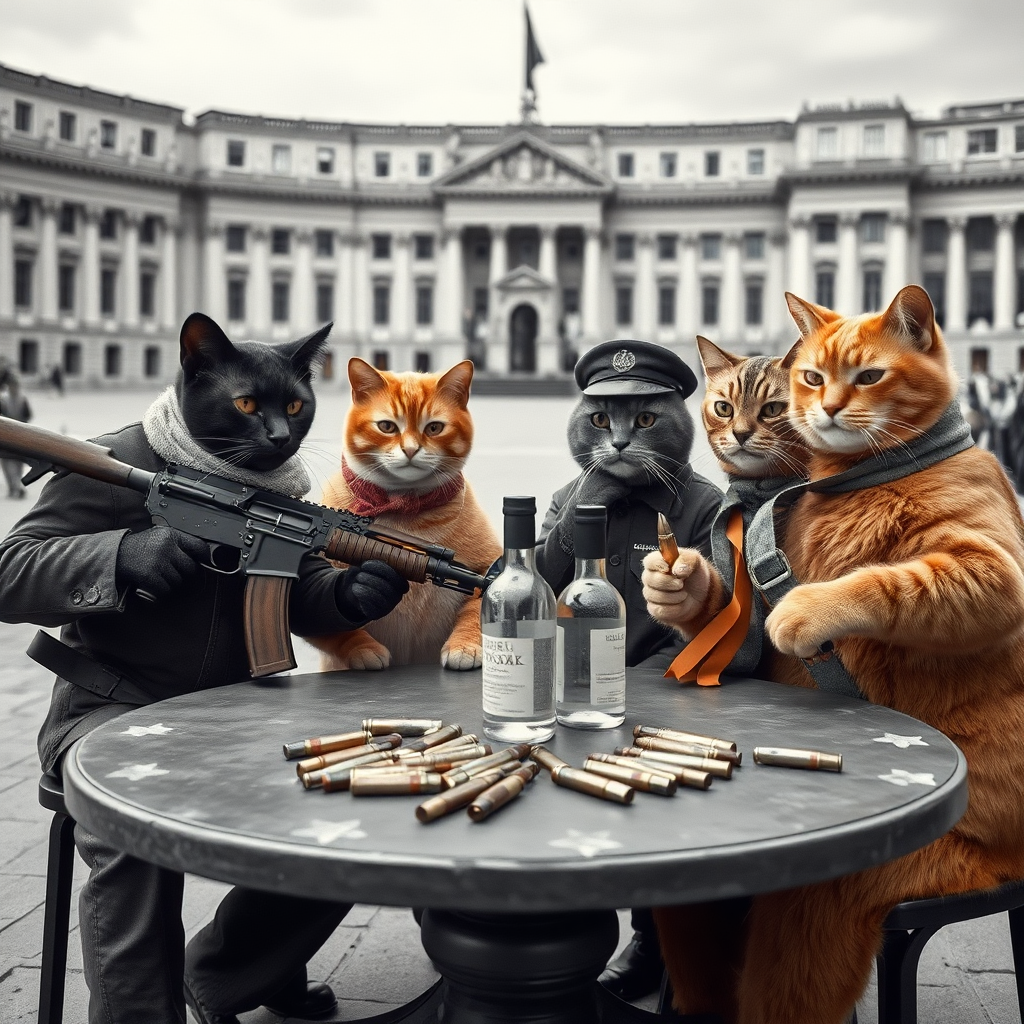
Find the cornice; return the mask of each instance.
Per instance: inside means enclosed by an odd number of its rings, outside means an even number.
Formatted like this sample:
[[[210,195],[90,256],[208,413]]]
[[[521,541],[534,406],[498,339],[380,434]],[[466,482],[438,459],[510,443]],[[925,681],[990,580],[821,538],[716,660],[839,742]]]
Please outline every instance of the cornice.
[[[972,167],[968,165],[958,172],[936,172],[930,169],[922,172],[915,181],[915,191],[950,189],[993,185],[1018,184],[1024,181],[1024,161],[1017,161],[1016,166],[1004,167]]]
[[[855,163],[841,163],[818,165],[808,168],[795,168],[784,171],[779,178],[780,183],[786,186],[888,181],[889,182],[910,182],[920,176],[921,170],[919,166],[900,161],[859,161]]]
[[[186,188],[193,180],[187,174],[142,166],[138,164],[130,165],[118,158],[83,157],[44,148],[40,145],[7,138],[0,150],[0,161],[21,162],[87,176],[110,178],[166,188]]]
[[[613,206],[682,206],[779,204],[785,201],[784,190],[774,181],[771,187],[760,186],[753,188],[717,186],[713,189],[699,186],[650,189],[625,189],[620,186],[614,197]]]

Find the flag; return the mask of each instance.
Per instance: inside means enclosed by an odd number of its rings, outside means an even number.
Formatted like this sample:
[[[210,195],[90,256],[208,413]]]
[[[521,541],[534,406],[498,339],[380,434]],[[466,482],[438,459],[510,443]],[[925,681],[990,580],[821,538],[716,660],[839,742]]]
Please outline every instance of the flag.
[[[526,24],[526,49],[525,72],[525,85],[527,90],[534,91],[532,75],[535,66],[545,61],[543,57],[533,31],[528,8],[524,5],[524,9]]]

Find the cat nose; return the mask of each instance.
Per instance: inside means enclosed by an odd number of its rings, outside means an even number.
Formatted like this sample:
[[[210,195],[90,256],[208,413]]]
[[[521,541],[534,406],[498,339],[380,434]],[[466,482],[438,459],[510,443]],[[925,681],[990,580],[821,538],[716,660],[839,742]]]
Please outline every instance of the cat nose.
[[[613,447],[620,452],[630,444],[630,442],[627,438],[626,440],[614,440],[611,442]]]
[[[749,430],[745,431],[733,430],[734,437],[738,445],[742,446],[747,439],[752,436],[753,432]]]
[[[411,461],[421,448],[419,444],[410,441],[402,443],[402,449],[407,458]]]
[[[829,417],[834,419],[837,413],[843,409],[845,403],[838,401],[839,402],[826,403],[822,402],[822,409]]]

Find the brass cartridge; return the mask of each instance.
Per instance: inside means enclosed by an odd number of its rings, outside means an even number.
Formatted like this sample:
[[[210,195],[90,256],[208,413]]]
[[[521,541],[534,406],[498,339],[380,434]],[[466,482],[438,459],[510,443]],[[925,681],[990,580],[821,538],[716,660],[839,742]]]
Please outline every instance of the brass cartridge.
[[[453,739],[450,739],[444,742],[435,744],[429,748],[434,751],[449,750],[456,747],[478,745],[489,747],[489,744],[485,744],[480,741],[476,734],[464,734]],[[493,752],[488,748],[488,753]]]
[[[625,804],[632,804],[635,790],[617,781],[605,778],[587,771],[574,768],[564,764],[551,769],[551,778],[556,785],[607,800]]]
[[[476,797],[468,806],[468,815],[475,822],[482,821],[517,797],[540,770],[539,764],[532,763],[516,770],[505,778],[493,784]]]
[[[567,762],[559,758],[548,749],[542,745],[536,745],[531,748],[529,752],[530,759],[549,771],[553,771],[559,767],[568,767]]]
[[[360,775],[358,769],[351,774],[350,789],[353,796],[406,795],[424,793],[438,793],[442,787],[441,775],[437,773],[416,771],[405,773],[365,773]]]
[[[634,737],[634,745],[642,749],[687,755],[708,758],[714,758],[739,765],[742,759],[742,754],[736,751],[725,750],[705,744],[676,741],[657,737],[645,736]]]
[[[429,770],[441,773],[445,773],[461,768],[470,763],[471,758],[458,756],[455,752],[442,753],[435,756],[429,753],[425,755],[421,754],[405,759],[396,759],[395,763],[398,768],[405,770]]]
[[[515,744],[489,755],[475,759],[460,767],[444,773],[443,777],[447,788],[451,788],[465,782],[470,778],[490,768],[515,760],[519,760],[529,752],[530,748],[528,744]]]
[[[315,757],[307,758],[296,763],[296,771],[299,776],[356,758],[368,753],[391,750],[399,746],[402,738],[396,734],[376,738],[373,742],[334,751]]]
[[[464,783],[427,799],[416,808],[416,815],[419,821],[427,823],[449,814],[471,802],[478,795],[506,776],[501,768],[495,768],[484,772]]]
[[[664,514],[659,511],[657,525],[659,547],[660,553],[671,569],[679,555],[678,545],[670,522]]]
[[[708,773],[664,762],[659,762],[638,757],[631,757],[593,753],[587,756],[592,760],[601,761],[608,764],[614,764],[634,770],[640,770],[674,779],[678,785],[704,790],[708,789],[712,782],[712,776]]]
[[[401,751],[396,751],[396,759],[403,764],[420,766],[434,763],[460,761],[471,761],[485,756],[489,756],[490,750],[479,743],[462,747],[439,750],[432,748],[425,751],[410,753],[403,757]]]
[[[584,770],[622,783],[634,789],[663,796],[672,796],[676,793],[678,784],[675,779],[666,777],[661,773],[629,768],[614,764],[589,759],[584,762]]]
[[[735,742],[714,737],[667,728],[638,725],[633,729],[634,737],[645,736],[667,739],[677,742],[698,744],[714,747],[719,750],[737,752],[737,746]]]
[[[631,747],[620,747],[615,749],[616,754],[631,757],[639,757],[651,761],[665,762],[671,765],[693,769],[708,773],[717,778],[732,779],[733,764],[727,761],[711,758]]]
[[[307,739],[292,743],[285,743],[283,747],[284,755],[287,760],[298,758],[315,756],[339,750],[364,744],[365,738],[363,731],[358,731]]]
[[[754,747],[753,758],[756,764],[818,770],[842,772],[842,755],[838,754],[799,749],[766,747]]]
[[[422,737],[413,744],[409,744],[410,749],[414,746],[423,745],[419,749],[424,750],[433,748],[447,741],[455,739],[462,735],[462,727],[457,724],[452,724],[438,729]]]
[[[394,762],[390,751],[380,751],[375,753],[370,753],[324,769],[308,773],[300,777],[303,785],[306,789],[321,788],[326,792],[340,791],[348,789],[350,775],[352,768],[383,762]]]
[[[441,730],[443,724],[442,720],[418,719],[371,719],[362,720],[362,727],[364,731],[373,735],[380,735],[396,733],[404,737],[418,737]]]

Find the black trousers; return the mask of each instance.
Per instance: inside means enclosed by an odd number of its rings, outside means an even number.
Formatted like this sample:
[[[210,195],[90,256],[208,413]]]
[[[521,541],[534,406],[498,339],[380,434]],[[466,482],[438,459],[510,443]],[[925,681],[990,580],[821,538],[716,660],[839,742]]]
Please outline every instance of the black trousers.
[[[92,871],[80,894],[80,921],[85,975],[89,990],[89,1024],[186,1024],[183,981],[208,1011],[220,1014],[240,1013],[254,1009],[284,990],[305,991],[305,966],[345,916],[352,905],[273,894],[234,887],[221,902],[213,919],[185,946],[181,913],[184,879],[181,874],[152,865],[106,845],[79,825],[74,831],[77,848]]]

